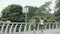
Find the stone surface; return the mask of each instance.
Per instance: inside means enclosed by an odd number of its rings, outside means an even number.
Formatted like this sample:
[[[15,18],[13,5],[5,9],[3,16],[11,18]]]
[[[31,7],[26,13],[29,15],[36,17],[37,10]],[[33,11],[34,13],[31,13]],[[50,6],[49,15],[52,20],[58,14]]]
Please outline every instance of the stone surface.
[[[0,30],[0,34],[3,34],[1,32]]]
[[[35,33],[33,31],[29,31],[21,32],[11,33],[7,33],[10,34],[60,34],[60,29],[52,29],[48,30],[43,30],[43,33],[40,31],[42,30],[36,31],[35,32]]]

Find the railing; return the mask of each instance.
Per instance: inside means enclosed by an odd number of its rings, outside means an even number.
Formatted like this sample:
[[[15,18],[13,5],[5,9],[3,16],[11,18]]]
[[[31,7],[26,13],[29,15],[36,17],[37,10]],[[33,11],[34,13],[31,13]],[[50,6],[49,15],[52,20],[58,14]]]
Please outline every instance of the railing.
[[[4,34],[8,33],[12,33],[19,32],[28,31],[32,31],[33,29],[32,23],[14,23],[16,22],[12,23],[14,22],[10,23],[0,22],[0,30],[2,33],[2,34],[6,33]],[[56,29],[60,28],[60,23],[45,23],[44,25],[44,29]],[[41,28],[40,23],[36,25],[36,30],[41,30]]]

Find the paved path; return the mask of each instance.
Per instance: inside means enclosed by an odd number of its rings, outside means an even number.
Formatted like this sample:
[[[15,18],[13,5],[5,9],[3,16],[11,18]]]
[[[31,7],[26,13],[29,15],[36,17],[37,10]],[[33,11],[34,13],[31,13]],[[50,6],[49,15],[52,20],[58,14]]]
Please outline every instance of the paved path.
[[[3,34],[1,32],[0,30],[0,34]]]
[[[34,33],[33,32],[33,31],[21,32],[13,33],[9,33],[12,34],[60,34],[60,29],[52,29],[48,30],[44,30],[44,31],[45,32],[41,33],[41,31],[37,31]]]

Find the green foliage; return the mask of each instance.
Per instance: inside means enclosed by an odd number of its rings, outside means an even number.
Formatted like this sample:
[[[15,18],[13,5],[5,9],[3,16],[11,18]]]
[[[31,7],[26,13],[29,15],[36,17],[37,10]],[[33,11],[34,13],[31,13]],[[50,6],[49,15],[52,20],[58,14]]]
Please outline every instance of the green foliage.
[[[45,21],[43,22],[47,22],[47,18],[42,19]]]
[[[47,2],[41,6],[39,7],[27,6],[25,6],[29,8],[29,12],[27,14],[28,21],[30,21],[32,17],[36,17],[38,23],[39,21],[40,23],[40,17],[42,16],[44,18],[44,22],[51,22],[56,20],[59,20],[60,17],[56,15],[59,15],[59,12],[53,13],[55,14],[50,14],[49,11],[51,11],[50,7],[49,7],[51,3],[50,1],[48,2]],[[11,20],[9,21],[16,22],[24,22],[25,20],[25,16],[23,15],[26,15],[22,13],[22,6],[17,5],[13,4],[11,5],[10,5],[6,7],[2,10],[2,15],[1,20],[4,21]],[[56,18],[56,16],[57,16],[57,17]],[[57,19],[57,18],[58,18],[59,19]]]
[[[27,6],[29,9],[28,15],[28,19],[32,19],[30,18],[34,16],[36,11],[38,8],[36,7],[31,6]]]
[[[35,16],[31,17],[34,18],[38,21],[36,22],[40,22],[40,16]]]
[[[22,6],[17,5],[13,4],[12,5],[8,5],[10,6],[4,8],[2,11],[2,20],[1,18],[2,22],[4,19],[4,21],[9,20],[13,22],[23,22],[24,21],[24,17],[25,17],[23,13],[22,12]]]
[[[53,18],[54,16],[49,13],[49,11],[51,11],[50,7],[49,7],[51,3],[50,1],[48,2],[47,2],[38,8],[37,7],[29,6],[28,5],[29,9],[28,18],[32,19],[30,18],[32,17],[36,17],[38,22],[40,21],[40,17],[41,15],[44,19],[44,22],[48,22],[48,20]],[[38,17],[39,15],[39,19]],[[47,8],[47,9],[46,10],[46,8]],[[47,12],[47,10],[48,10],[48,11]],[[49,20],[49,22],[50,22],[50,21]]]
[[[48,22],[57,22],[55,20],[49,19]]]
[[[33,13],[35,13],[35,16],[40,16],[41,18],[41,15],[44,19],[44,22],[49,22],[47,21],[53,17],[49,12],[50,11],[51,11],[50,7],[49,7],[51,3],[50,1],[48,2],[47,2],[41,6],[36,10],[37,11]]]
[[[56,4],[55,8],[56,10],[54,14],[54,17],[57,22],[60,22],[60,0],[56,0]]]
[[[48,13],[48,11],[51,11],[51,9],[49,8],[49,5],[52,3],[50,1],[45,3],[45,4],[39,7],[39,9],[37,9],[35,13],[36,15],[40,15],[43,16],[46,15],[46,13]],[[47,11],[47,10],[49,10]],[[45,13],[45,12],[47,12]],[[46,9],[47,8],[47,9]]]

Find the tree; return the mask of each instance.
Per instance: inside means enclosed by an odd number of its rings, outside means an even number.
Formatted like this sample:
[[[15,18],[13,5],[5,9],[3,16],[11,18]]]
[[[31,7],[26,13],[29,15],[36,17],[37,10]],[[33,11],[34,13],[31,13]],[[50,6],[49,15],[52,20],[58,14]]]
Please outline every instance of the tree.
[[[45,16],[47,14],[51,14],[48,12],[52,10],[49,8],[49,7],[51,3],[50,1],[48,2],[47,2],[41,6],[40,5],[39,9],[36,10],[35,14],[41,16]]]
[[[54,13],[55,20],[59,22],[60,20],[60,0],[56,0],[56,4],[55,9],[56,9]]]
[[[44,22],[47,22],[48,18],[51,18],[49,17],[50,13],[51,10],[50,7],[51,2],[49,2],[51,1],[47,2],[41,6],[34,12],[35,14],[35,16],[39,16],[44,18]]]
[[[4,21],[2,20],[6,21],[9,20],[13,22],[24,22],[25,21],[24,17],[25,17],[23,13],[22,12],[22,6],[14,4],[13,4],[11,5],[10,5],[6,7],[2,10],[2,15],[1,20]]]

